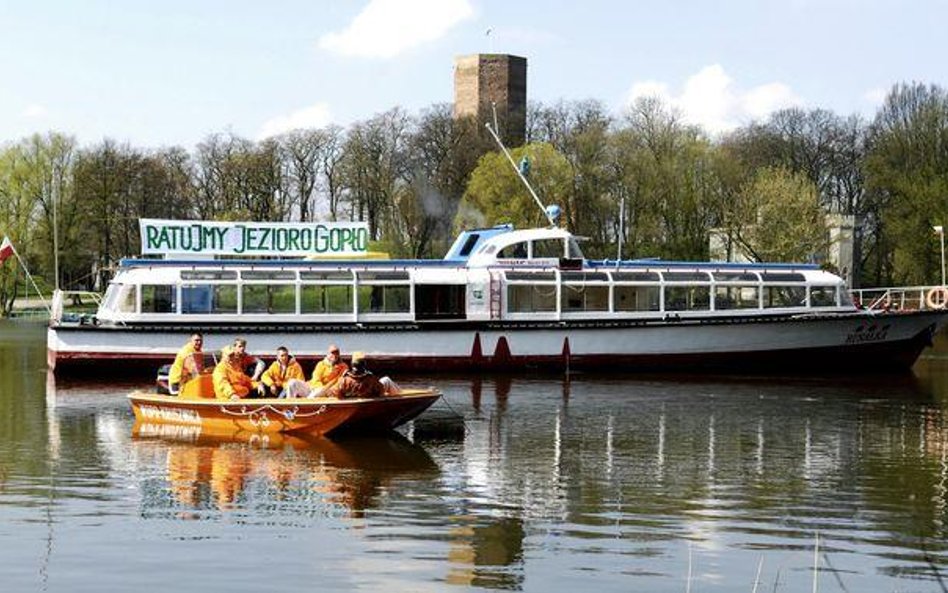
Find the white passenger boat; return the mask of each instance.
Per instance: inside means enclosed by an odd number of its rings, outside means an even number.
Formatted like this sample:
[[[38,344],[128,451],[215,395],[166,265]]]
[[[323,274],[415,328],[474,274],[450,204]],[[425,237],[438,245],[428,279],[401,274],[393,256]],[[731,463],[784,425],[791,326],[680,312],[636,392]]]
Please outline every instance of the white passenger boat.
[[[171,360],[193,330],[205,333],[206,350],[219,349],[239,335],[248,339],[250,351],[264,356],[285,344],[302,363],[320,358],[329,343],[339,344],[345,352],[367,351],[376,367],[398,366],[399,372],[466,369],[583,369],[690,371],[713,369],[766,372],[847,370],[874,371],[909,368],[946,318],[944,310],[868,310],[853,304],[842,279],[813,265],[673,262],[656,260],[597,261],[584,258],[576,237],[557,227],[521,230],[505,225],[462,232],[443,260],[299,259],[213,259],[177,256],[123,260],[96,315],[69,322],[55,312],[48,331],[49,361],[60,372],[106,364],[113,369],[144,366],[151,370]],[[283,233],[283,242],[313,250],[316,239],[297,229],[296,235]],[[267,239],[243,229],[243,253],[249,245],[280,245],[276,233]],[[160,239],[183,250],[181,236]],[[198,228],[193,237],[210,237]]]

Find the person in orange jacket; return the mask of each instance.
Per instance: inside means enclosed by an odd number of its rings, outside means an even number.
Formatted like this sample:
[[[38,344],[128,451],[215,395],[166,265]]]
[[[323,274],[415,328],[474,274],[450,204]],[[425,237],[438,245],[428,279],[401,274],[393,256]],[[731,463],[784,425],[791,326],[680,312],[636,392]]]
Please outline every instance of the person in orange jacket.
[[[213,383],[216,398],[222,400],[235,400],[262,395],[263,387],[246,375],[241,365],[243,358],[242,353],[231,347],[225,347],[222,351],[222,359],[216,366],[213,373]]]
[[[299,363],[292,357],[285,346],[281,346],[277,348],[277,360],[271,364],[269,368],[262,374],[261,381],[266,387],[269,396],[276,397],[282,397],[286,386],[291,379],[305,381],[305,375]]]
[[[314,370],[310,382],[295,381],[289,382],[285,391],[287,397],[317,397],[336,383],[348,369],[348,365],[341,360],[339,347],[332,343],[329,347],[326,357],[318,362]]]
[[[251,365],[253,365],[253,370],[251,374],[252,381],[258,381],[266,368],[265,363],[260,359],[246,352],[247,340],[238,336],[234,341],[231,348],[240,354],[239,366],[247,372]]]
[[[196,332],[191,335],[189,340],[178,352],[170,369],[168,379],[170,393],[174,395],[178,393],[182,383],[203,370],[203,337],[201,333]]]
[[[309,384],[312,389],[325,389],[333,386],[343,375],[349,368],[347,364],[340,359],[340,349],[334,344],[329,346],[327,355],[315,367]]]

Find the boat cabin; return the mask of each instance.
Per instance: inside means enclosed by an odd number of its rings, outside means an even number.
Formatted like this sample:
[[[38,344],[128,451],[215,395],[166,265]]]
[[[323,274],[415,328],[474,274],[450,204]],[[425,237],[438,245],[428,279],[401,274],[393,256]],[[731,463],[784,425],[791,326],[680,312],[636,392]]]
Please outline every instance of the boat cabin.
[[[796,315],[820,312],[850,312],[855,309],[842,279],[813,265],[668,262],[657,260],[585,260],[576,237],[559,228],[515,230],[510,224],[462,232],[443,260],[171,259],[125,259],[111,284],[96,317],[99,324],[158,323],[305,323],[324,324],[425,323],[468,321],[512,322],[590,320],[671,320],[764,315]]]

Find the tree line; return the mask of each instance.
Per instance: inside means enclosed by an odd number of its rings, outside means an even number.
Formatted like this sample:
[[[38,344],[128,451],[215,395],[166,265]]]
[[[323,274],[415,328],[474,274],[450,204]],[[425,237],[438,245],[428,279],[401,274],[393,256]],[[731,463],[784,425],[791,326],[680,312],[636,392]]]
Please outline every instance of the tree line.
[[[565,226],[588,239],[583,248],[591,256],[614,257],[621,238],[624,256],[707,260],[709,231],[716,228],[730,246],[760,261],[810,260],[826,246],[825,213],[856,216],[856,286],[932,284],[940,277],[940,246],[931,226],[948,223],[948,93],[937,85],[895,84],[871,121],[822,109],[786,109],[717,138],[683,120],[678,112],[654,98],[640,99],[616,116],[597,100],[528,105],[526,143],[510,150],[515,160],[529,159],[531,183],[545,202],[561,205]],[[398,107],[351,125],[298,130],[256,142],[227,132],[208,136],[191,151],[180,147],[146,149],[109,139],[81,147],[74,138],[51,131],[0,146],[0,232],[9,236],[34,275],[49,285],[75,289],[101,288],[119,258],[139,253],[138,218],[277,221],[366,220],[375,248],[403,257],[441,257],[459,228],[508,222],[529,227],[546,221],[489,134],[471,118],[453,118],[450,105],[441,104],[411,115]],[[23,278],[12,264],[0,266],[0,311],[9,311]],[[54,243],[59,247],[59,269],[54,266]]]

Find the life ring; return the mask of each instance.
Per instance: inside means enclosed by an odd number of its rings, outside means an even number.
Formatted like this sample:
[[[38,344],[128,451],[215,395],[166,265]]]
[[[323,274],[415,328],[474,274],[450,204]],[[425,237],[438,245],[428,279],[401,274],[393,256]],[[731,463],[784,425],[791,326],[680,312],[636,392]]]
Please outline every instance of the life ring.
[[[944,309],[948,303],[948,289],[945,287],[936,287],[929,290],[925,299],[927,307],[931,309]]]

